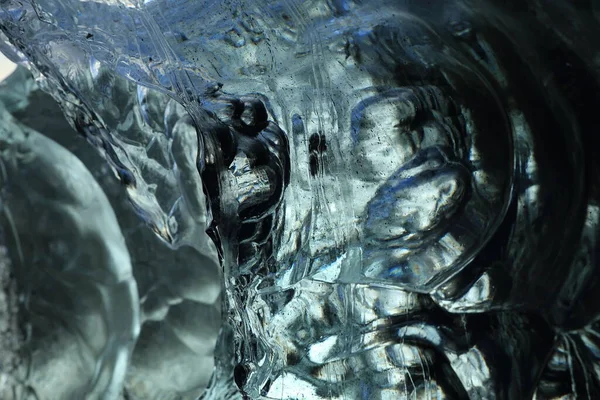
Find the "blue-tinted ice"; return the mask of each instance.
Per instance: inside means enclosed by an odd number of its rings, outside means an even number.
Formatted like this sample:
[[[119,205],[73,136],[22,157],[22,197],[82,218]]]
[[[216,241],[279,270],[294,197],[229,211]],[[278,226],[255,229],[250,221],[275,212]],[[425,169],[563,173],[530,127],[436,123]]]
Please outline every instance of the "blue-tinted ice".
[[[359,399],[446,398],[451,399],[594,398],[600,394],[596,254],[598,250],[597,115],[599,13],[595,5],[555,0],[494,2],[366,0],[122,1],[39,0],[29,3],[7,0],[0,2],[3,52],[32,70],[40,86],[58,101],[68,122],[107,160],[137,215],[157,237],[133,230],[126,207],[111,205],[117,212],[140,293],[112,307],[127,314],[112,334],[142,330],[132,354],[132,334],[108,347],[124,361],[101,357],[91,360],[125,389],[119,395],[132,399],[258,398],[269,399]],[[4,200],[15,196],[9,184],[0,204],[12,213],[27,214]],[[40,398],[55,398],[50,377],[47,386],[32,387]],[[92,384],[100,398],[115,398],[117,389]],[[106,230],[95,239],[104,245],[122,233]],[[60,398],[81,398],[80,389],[66,389]],[[20,158],[0,147],[8,164]],[[35,183],[20,196],[26,198],[38,188]],[[12,135],[9,127],[0,138],[0,144]],[[88,168],[100,170],[102,163],[88,163]],[[68,157],[47,155],[68,164]],[[32,242],[51,240],[36,235]],[[2,227],[13,226],[6,216]]]

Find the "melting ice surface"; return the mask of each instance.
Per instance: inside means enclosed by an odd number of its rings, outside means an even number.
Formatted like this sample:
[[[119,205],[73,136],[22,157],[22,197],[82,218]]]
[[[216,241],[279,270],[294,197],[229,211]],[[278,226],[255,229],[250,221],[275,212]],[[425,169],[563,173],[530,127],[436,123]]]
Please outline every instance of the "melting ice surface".
[[[165,260],[132,265],[140,293],[141,335],[131,358],[124,342],[110,342],[123,361],[100,357],[91,361],[124,384],[124,398],[193,398],[200,395],[213,366],[185,356],[179,344],[199,357],[215,352],[215,370],[203,398],[326,399],[472,398],[487,399],[594,397],[600,394],[596,253],[598,213],[594,130],[598,129],[597,7],[558,1],[497,2],[365,0],[249,1],[111,1],[41,0],[29,3],[7,0],[0,3],[4,53],[34,70],[39,84],[57,100],[70,124],[98,149],[120,181],[137,214],[163,242],[158,243],[130,234],[129,252],[159,249]],[[216,345],[203,330],[202,320],[224,322]],[[102,399],[117,395],[92,380],[88,387]],[[130,304],[114,305],[137,312],[135,297]],[[17,155],[4,151],[3,157],[11,161]],[[216,269],[215,247],[222,270]],[[38,397],[54,398],[38,389]]]

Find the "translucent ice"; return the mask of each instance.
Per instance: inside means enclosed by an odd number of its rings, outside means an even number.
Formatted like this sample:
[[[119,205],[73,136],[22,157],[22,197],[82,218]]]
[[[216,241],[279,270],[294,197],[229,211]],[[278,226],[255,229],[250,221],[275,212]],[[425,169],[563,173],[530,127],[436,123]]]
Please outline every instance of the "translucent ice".
[[[216,351],[216,369],[204,399],[234,396],[233,381],[244,397],[269,399],[524,398],[597,397],[600,391],[597,344],[598,161],[594,154],[598,146],[598,11],[595,3],[540,0],[503,2],[363,0],[134,1],[4,0],[0,4],[5,53],[33,69],[41,85],[57,99],[70,123],[100,151],[118,177],[137,213],[171,251],[206,254],[208,236],[217,248],[222,269],[224,325]],[[170,292],[207,278],[203,275],[181,275],[177,261],[172,275],[165,273],[141,300],[144,321],[162,321],[181,297]],[[179,320],[194,326],[200,318],[193,303]],[[166,365],[176,365],[183,355],[172,352]],[[195,260],[200,270],[216,265]]]
[[[0,129],[1,180],[0,195],[2,216],[0,228],[10,252],[3,251],[15,265],[11,273],[20,289],[18,328],[7,333],[17,336],[21,328],[25,333],[21,348],[12,349],[22,360],[3,371],[0,393],[7,399],[35,398],[40,399],[79,398],[93,399],[116,398],[121,390],[132,348],[139,330],[139,320],[137,288],[132,275],[129,255],[113,211],[106,197],[89,172],[77,158],[53,141],[17,122],[0,106],[2,125]],[[14,291],[8,291],[8,304],[16,300]]]
[[[203,240],[204,246],[198,251],[185,246],[175,251],[161,243],[154,233],[145,228],[132,210],[117,181],[107,169],[106,164],[86,142],[73,131],[61,115],[58,107],[51,97],[38,89],[32,76],[20,67],[9,79],[0,86],[0,99],[6,104],[13,104],[13,116],[27,127],[44,131],[47,136],[71,151],[74,155],[83,160],[107,195],[116,214],[131,257],[133,274],[137,282],[141,306],[141,329],[139,339],[136,344],[125,381],[123,396],[130,399],[145,399],[196,398],[208,382],[213,370],[213,351],[220,326],[220,276],[215,249],[207,238]],[[20,101],[16,103],[10,101],[18,96]]]

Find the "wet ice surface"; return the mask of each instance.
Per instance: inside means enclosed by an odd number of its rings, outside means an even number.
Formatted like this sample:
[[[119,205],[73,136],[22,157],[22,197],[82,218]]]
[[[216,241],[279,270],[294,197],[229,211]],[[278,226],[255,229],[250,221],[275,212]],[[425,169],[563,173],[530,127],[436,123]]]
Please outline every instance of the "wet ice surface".
[[[133,270],[140,292],[142,330],[124,384],[132,398],[188,398],[201,393],[212,367],[205,362],[215,348],[216,369],[203,398],[249,397],[270,399],[525,398],[595,397],[599,394],[596,260],[598,223],[596,142],[597,118],[597,8],[559,1],[508,2],[300,1],[164,1],[132,2],[40,1],[29,4],[8,0],[0,4],[5,53],[27,61],[44,89],[56,97],[68,120],[107,160],[136,212],[162,242],[138,231],[127,233],[129,252],[140,257]],[[213,341],[221,320],[224,324],[220,343]],[[221,318],[219,279],[225,292]],[[214,245],[223,271],[216,266]]]

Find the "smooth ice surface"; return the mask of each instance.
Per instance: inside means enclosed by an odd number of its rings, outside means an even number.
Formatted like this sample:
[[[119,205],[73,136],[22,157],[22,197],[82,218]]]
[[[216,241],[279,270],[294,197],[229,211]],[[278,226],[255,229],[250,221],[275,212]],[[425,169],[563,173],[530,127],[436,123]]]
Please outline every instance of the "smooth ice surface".
[[[118,182],[104,161],[91,146],[71,128],[61,115],[59,107],[50,96],[39,90],[32,77],[24,68],[19,68],[0,88],[0,100],[10,106],[14,118],[27,127],[40,131],[67,149],[84,162],[106,194],[116,215],[130,254],[133,273],[137,283],[141,307],[141,328],[125,381],[123,396],[130,399],[159,399],[184,398],[195,399],[207,384],[213,370],[214,346],[221,323],[220,302],[220,276],[215,248],[206,237],[203,241],[204,246],[200,252],[185,247],[174,251],[159,241],[156,235],[145,227],[132,209]]]
[[[8,388],[3,387],[2,392],[10,398],[34,398],[38,399],[79,398],[95,399],[116,398],[120,393],[132,348],[139,330],[139,315],[137,288],[132,275],[129,255],[113,211],[106,197],[89,172],[78,159],[58,144],[14,120],[0,104],[1,117],[0,138],[2,182],[1,195],[3,238],[9,246],[9,257],[15,265],[12,273],[19,285],[21,328],[26,332],[23,347],[16,350],[23,360],[8,377]]]
[[[141,320],[163,322],[182,298],[193,301],[179,319],[191,327],[206,316],[200,309],[221,299],[214,276],[222,280],[223,324],[220,342],[209,341],[194,327],[181,341],[197,349],[215,350],[215,370],[204,399],[236,397],[235,390],[252,399],[532,398],[595,397],[599,395],[597,306],[598,146],[598,9],[594,3],[540,0],[506,2],[362,0],[128,1],[39,0],[29,3],[7,0],[0,3],[4,53],[34,70],[40,85],[56,98],[70,124],[98,149],[119,179],[135,211],[172,253],[202,255],[216,247],[223,274],[208,260],[175,256],[158,276],[136,276],[139,285],[151,288],[141,298]],[[130,369],[143,380],[154,375],[151,358],[160,347],[146,346],[148,359],[134,357]],[[203,379],[181,372],[167,393],[191,393]],[[188,365],[183,355],[168,347],[164,366]],[[138,246],[140,236],[134,233],[129,246]],[[143,241],[152,255],[158,244]]]

